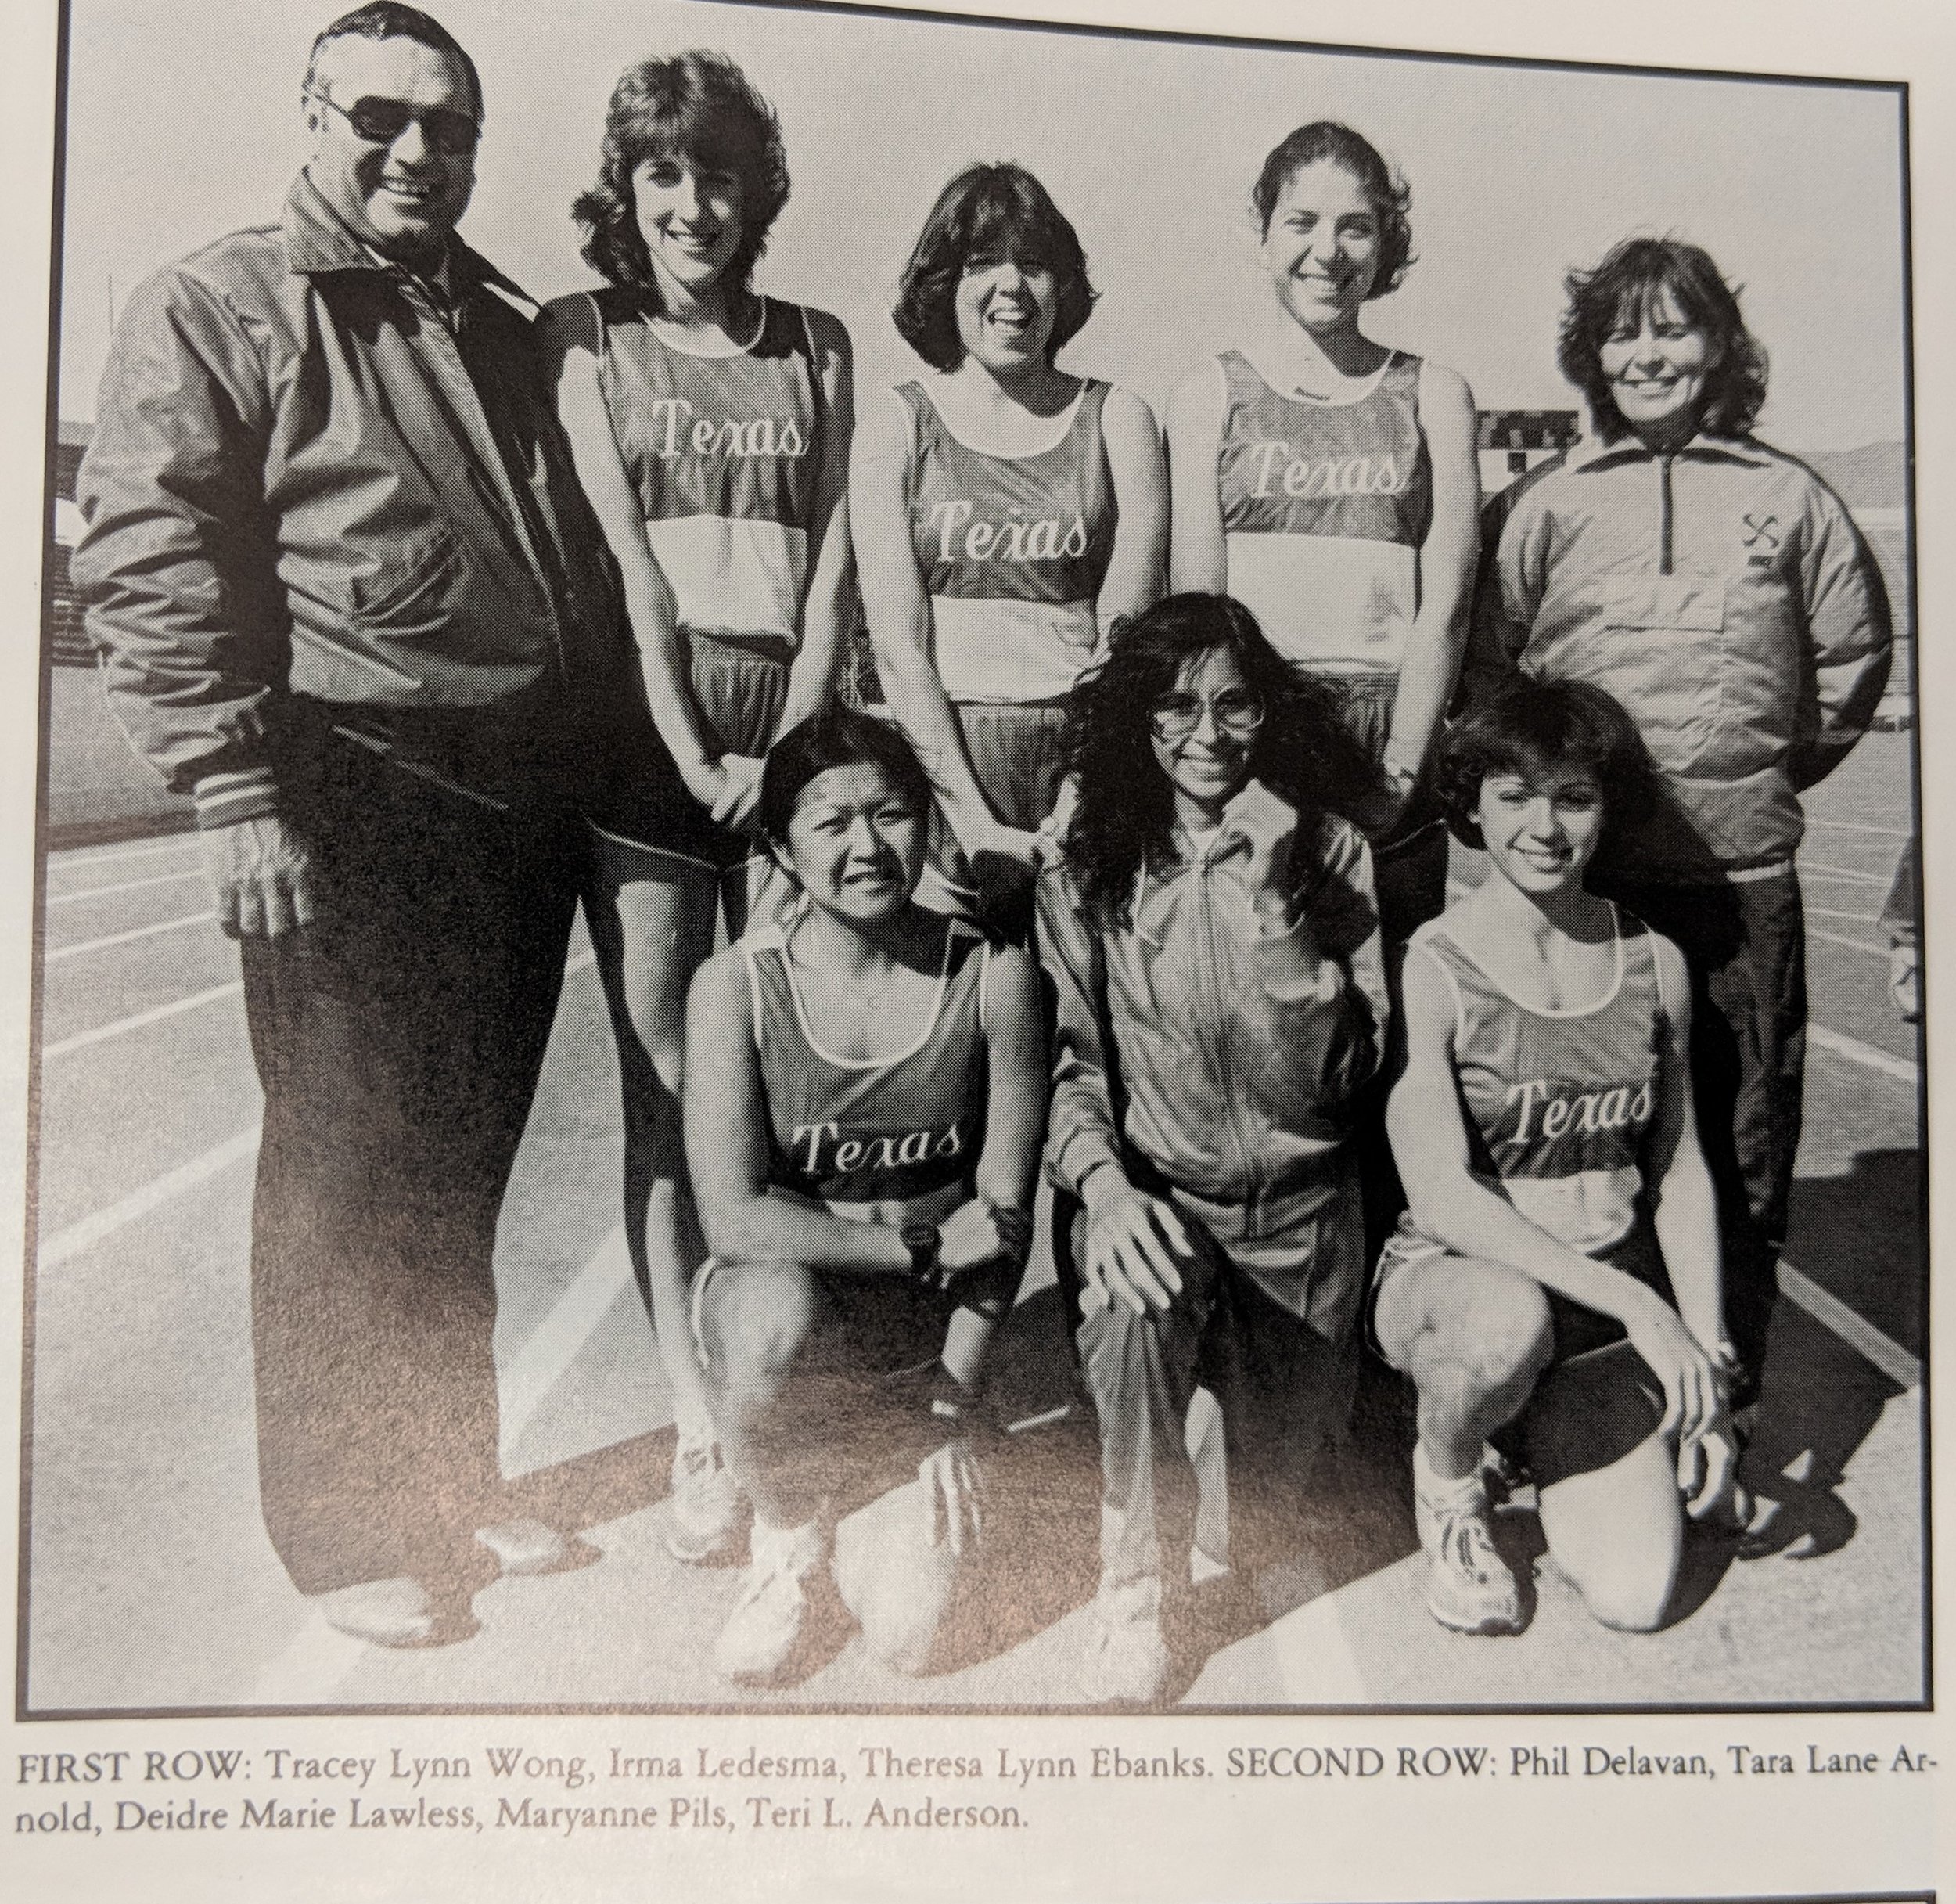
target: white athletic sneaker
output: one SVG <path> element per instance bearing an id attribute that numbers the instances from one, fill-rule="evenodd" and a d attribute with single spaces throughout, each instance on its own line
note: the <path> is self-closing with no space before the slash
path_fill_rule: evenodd
<path id="1" fill-rule="evenodd" d="M 1452 1629 L 1468 1633 L 1505 1633 L 1519 1631 L 1522 1624 L 1519 1590 L 1515 1576 L 1494 1544 L 1485 1481 L 1479 1471 L 1456 1482 L 1433 1477 L 1421 1449 L 1415 1449 L 1415 1522 L 1422 1551 L 1427 1557 L 1427 1604 L 1436 1621 Z"/>
<path id="2" fill-rule="evenodd" d="M 666 1538 L 668 1551 L 681 1561 L 696 1565 L 722 1564 L 737 1558 L 744 1546 L 750 1507 L 746 1499 L 721 1460 L 720 1450 L 710 1431 L 681 1437 L 673 1459 L 671 1487 L 671 1513 Z"/>
<path id="3" fill-rule="evenodd" d="M 832 1531 L 820 1517 L 795 1528 L 775 1529 L 756 1519 L 751 1533 L 752 1557 L 739 1595 L 714 1649 L 714 1665 L 724 1675 L 746 1686 L 764 1686 L 789 1684 L 805 1675 L 804 1644 L 821 1621 L 836 1608 L 836 1596 L 829 1563 Z"/>
<path id="4" fill-rule="evenodd" d="M 1094 1704 L 1153 1704 L 1160 1702 L 1167 1688 L 1172 1660 L 1163 1634 L 1160 1615 L 1161 1582 L 1151 1576 L 1111 1587 L 1103 1582 L 1093 1604 L 1089 1649 L 1080 1674 L 1082 1698 Z"/>

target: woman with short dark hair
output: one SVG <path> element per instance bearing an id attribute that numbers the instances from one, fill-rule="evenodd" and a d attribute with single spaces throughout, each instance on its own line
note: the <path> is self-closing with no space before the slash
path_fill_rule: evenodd
<path id="1" fill-rule="evenodd" d="M 933 207 L 904 270 L 894 321 L 929 370 L 865 413 L 852 459 L 852 532 L 877 667 L 889 704 L 929 769 L 955 847 L 945 870 L 969 904 L 983 891 L 1018 913 L 1060 783 L 1059 732 L 1068 697 L 1116 617 L 1144 609 L 1158 594 L 1166 527 L 1164 487 L 1154 418 L 1137 395 L 1056 368 L 1053 358 L 1088 320 L 1094 297 L 1079 237 L 1033 175 L 1012 164 L 971 166 L 948 182 Z"/>
<path id="2" fill-rule="evenodd" d="M 1490 552 L 1476 606 L 1476 673 L 1591 682 L 1630 709 L 1658 769 L 1656 796 L 1598 870 L 1597 884 L 1683 948 L 1696 1002 L 1693 1075 L 1698 1116 L 1718 1193 L 1727 1294 L 1742 1395 L 1756 1391 L 1773 1305 L 1800 1126 L 1806 1014 L 1803 920 L 1794 858 L 1804 827 L 1800 796 L 1837 766 L 1870 725 L 1889 672 L 1891 628 L 1880 576 L 1846 507 L 1814 472 L 1749 434 L 1765 396 L 1767 355 L 1745 327 L 1738 297 L 1706 251 L 1674 237 L 1623 241 L 1592 270 L 1571 273 L 1558 355 L 1587 405 L 1589 434 L 1570 451 L 1513 485 L 1489 511 Z"/>
<path id="3" fill-rule="evenodd" d="M 737 934 L 768 871 L 751 826 L 764 756 L 776 732 L 812 714 L 831 694 L 849 596 L 845 485 L 851 406 L 849 339 L 834 317 L 754 292 L 750 278 L 789 188 L 780 130 L 772 110 L 733 63 L 715 53 L 692 52 L 637 62 L 617 81 L 606 114 L 599 178 L 573 207 L 602 288 L 554 301 L 544 322 L 558 368 L 559 405 L 581 477 L 619 566 L 649 707 L 616 711 L 632 728 L 618 772 L 591 792 L 594 866 L 585 906 L 617 1043 L 624 1107 L 627 1246 L 653 1319 L 678 1427 L 667 1546 L 689 1562 L 728 1560 L 740 1551 L 746 1509 L 717 1452 L 700 1377 L 688 1347 L 686 1287 L 701 1251 L 679 1150 L 684 1000 L 690 976 L 712 948 L 719 916 Z"/>
<path id="4" fill-rule="evenodd" d="M 770 854 L 801 895 L 792 913 L 756 927 L 699 969 L 688 1010 L 686 1147 L 701 1220 L 713 1253 L 695 1288 L 695 1314 L 728 1464 L 754 1506 L 751 1563 L 714 1654 L 721 1672 L 745 1684 L 783 1684 L 813 1671 L 840 1616 L 831 1567 L 837 1495 L 866 1474 L 912 1475 L 919 1488 L 881 1506 L 842 1591 L 879 1655 L 912 1672 L 927 1664 L 958 1571 L 974 1560 L 980 1534 L 982 1373 L 991 1330 L 1013 1301 L 1030 1238 L 1030 1207 L 1045 1120 L 1045 1054 L 1034 967 L 1023 952 L 993 945 L 968 923 L 916 905 L 929 815 L 929 783 L 901 732 L 872 717 L 836 705 L 782 737 L 763 770 L 760 814 Z"/>
<path id="5" fill-rule="evenodd" d="M 1103 1468 L 1100 1582 L 1083 1691 L 1092 1700 L 1156 1701 L 1171 1683 L 1173 1614 L 1196 1576 L 1230 1564 L 1229 1515 L 1212 1492 L 1199 1509 L 1184 1438 L 1201 1386 L 1220 1402 L 1230 1501 L 1262 1505 L 1294 1495 L 1347 1424 L 1365 1272 L 1351 1132 L 1356 1098 L 1381 1063 L 1387 1010 L 1368 848 L 1349 819 L 1377 789 L 1374 768 L 1347 725 L 1336 690 L 1281 660 L 1244 606 L 1225 596 L 1183 594 L 1115 628 L 1106 663 L 1075 689 L 1066 737 L 1078 795 L 1060 858 L 1038 881 L 1038 946 L 1056 1009 L 1049 1167 L 1059 1186 L 1055 1253 L 1077 1299 L 1075 1341 L 1099 1419 Z"/>
<path id="6" fill-rule="evenodd" d="M 1440 768 L 1450 826 L 1489 860 L 1483 883 L 1412 937 L 1402 976 L 1404 1067 L 1390 1097 L 1388 1125 L 1410 1207 L 1377 1266 L 1372 1325 L 1383 1354 L 1418 1390 L 1415 1506 L 1429 1611 L 1443 1625 L 1465 1632 L 1512 1632 L 1527 1617 L 1518 1582 L 1494 1539 L 1484 1469 L 1487 1441 L 1511 1430 L 1535 1482 L 1549 1553 L 1600 1621 L 1630 1631 L 1655 1629 L 1670 1609 L 1687 1515 L 1742 1514 L 1727 1391 L 1736 1357 L 1724 1334 L 1717 1230 L 1710 1180 L 1695 1136 L 1688 1057 L 1692 1006 L 1682 954 L 1638 920 L 1585 890 L 1584 876 L 1613 828 L 1634 825 L 1648 769 L 1634 722 L 1610 697 L 1587 682 L 1512 684 L 1449 735 Z"/>

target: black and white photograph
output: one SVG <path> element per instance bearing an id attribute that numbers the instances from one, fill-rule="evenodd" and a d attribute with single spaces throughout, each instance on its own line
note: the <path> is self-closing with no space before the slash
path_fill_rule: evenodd
<path id="1" fill-rule="evenodd" d="M 737 1 L 68 1 L 63 16 L 47 481 L 16 1703 L 22 1720 L 283 1714 L 1921 1713 L 1930 1703 L 1928 1215 L 1912 455 L 1910 95 L 1898 81 L 1698 70 L 1685 45 L 1639 68 L 1086 28 Z"/>

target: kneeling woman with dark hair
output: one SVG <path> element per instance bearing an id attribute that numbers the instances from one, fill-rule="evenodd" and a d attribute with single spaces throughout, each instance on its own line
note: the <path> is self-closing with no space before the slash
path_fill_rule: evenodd
<path id="1" fill-rule="evenodd" d="M 1614 700 L 1589 683 L 1522 682 L 1505 689 L 1449 736 L 1441 785 L 1455 834 L 1488 854 L 1483 884 L 1411 938 L 1403 981 L 1406 1066 L 1389 1102 L 1388 1128 L 1411 1207 L 1378 1269 L 1373 1326 L 1385 1358 L 1418 1387 L 1415 1504 L 1433 1617 L 1462 1632 L 1512 1632 L 1524 1618 L 1516 1581 L 1492 1541 L 1483 1471 L 1486 1438 L 1517 1424 L 1550 1553 L 1600 1621 L 1641 1631 L 1662 1621 L 1676 1583 L 1685 1515 L 1742 1509 L 1725 1394 L 1735 1357 L 1723 1332 L 1718 1234 L 1711 1185 L 1695 1132 L 1689 1069 L 1691 992 L 1678 948 L 1583 884 L 1606 829 L 1630 822 L 1649 765 L 1633 722 Z"/>
<path id="2" fill-rule="evenodd" d="M 925 855 L 931 790 L 910 747 L 894 728 L 838 706 L 812 718 L 776 742 L 763 772 L 758 819 L 770 852 L 801 891 L 799 909 L 707 961 L 694 982 L 689 1009 L 685 1118 L 687 1156 L 710 1258 L 696 1286 L 694 1316 L 726 1463 L 754 1503 L 752 1564 L 714 1654 L 722 1672 L 746 1684 L 783 1684 L 812 1670 L 835 1619 L 832 1497 L 842 1470 L 901 1457 L 921 1482 L 913 1512 L 882 1513 L 883 1545 L 843 1588 L 874 1650 L 900 1667 L 922 1666 L 978 1530 L 977 1387 L 993 1326 L 1011 1305 L 1027 1254 L 1030 1201 L 1044 1125 L 1045 1057 L 1030 959 L 913 902 Z"/>
<path id="3" fill-rule="evenodd" d="M 1066 736 L 1078 797 L 1061 862 L 1041 876 L 1038 940 L 1057 1008 L 1050 1167 L 1065 1192 L 1055 1251 L 1077 1277 L 1080 1312 L 1075 1339 L 1099 1416 L 1104 1474 L 1098 1627 L 1084 1689 L 1091 1697 L 1153 1701 L 1171 1671 L 1161 1607 L 1189 1586 L 1192 1568 L 1227 1565 L 1227 1514 L 1206 1498 L 1197 1525 L 1183 1437 L 1199 1383 L 1220 1400 L 1234 1494 L 1246 1468 L 1291 1488 L 1347 1416 L 1365 1276 L 1359 1199 L 1348 1136 L 1354 1097 L 1379 1068 L 1387 1009 L 1368 848 L 1344 816 L 1372 790 L 1370 762 L 1345 723 L 1336 689 L 1284 663 L 1242 606 L 1224 596 L 1174 596 L 1114 632 L 1106 664 L 1076 688 Z"/>

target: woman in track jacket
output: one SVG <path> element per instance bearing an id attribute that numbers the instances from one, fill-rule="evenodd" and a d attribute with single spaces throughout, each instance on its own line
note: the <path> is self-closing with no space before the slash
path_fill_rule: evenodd
<path id="1" fill-rule="evenodd" d="M 1804 826 L 1799 796 L 1837 766 L 1868 727 L 1888 675 L 1892 635 L 1879 574 L 1843 503 L 1811 470 L 1749 434 L 1766 392 L 1766 355 L 1746 329 L 1736 297 L 1703 250 L 1674 239 L 1635 239 L 1616 246 L 1595 271 L 1571 275 L 1558 358 L 1587 401 L 1591 431 L 1573 450 L 1508 491 L 1490 509 L 1476 614 L 1475 671 L 1592 682 L 1630 709 L 1659 769 L 1659 797 L 1591 885 L 1623 902 L 1685 951 L 1694 989 L 1692 1070 L 1699 1123 L 1718 1194 L 1730 1325 L 1744 1366 L 1741 1396 L 1756 1388 L 1800 1128 L 1806 1012 L 1803 923 L 1794 858 Z"/>
<path id="2" fill-rule="evenodd" d="M 1348 1137 L 1355 1096 L 1378 1070 L 1387 1010 L 1369 849 L 1343 815 L 1373 793 L 1373 772 L 1332 689 L 1282 661 L 1243 606 L 1224 596 L 1177 595 L 1115 631 L 1106 663 L 1076 688 L 1065 743 L 1079 794 L 1061 861 L 1041 876 L 1037 939 L 1057 1011 L 1048 1168 L 1059 1189 L 1055 1254 L 1079 1302 L 1076 1341 L 1100 1420 L 1103 1470 L 1098 1629 L 1084 1690 L 1095 1699 L 1159 1699 L 1172 1670 L 1161 1612 L 1199 1571 L 1228 1565 L 1227 1509 L 1206 1498 L 1198 1522 L 1181 1444 L 1199 1383 L 1218 1401 L 1239 1500 L 1250 1467 L 1293 1484 L 1347 1413 L 1364 1275 L 1359 1196 Z"/>

